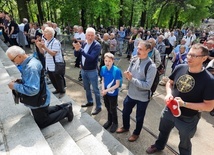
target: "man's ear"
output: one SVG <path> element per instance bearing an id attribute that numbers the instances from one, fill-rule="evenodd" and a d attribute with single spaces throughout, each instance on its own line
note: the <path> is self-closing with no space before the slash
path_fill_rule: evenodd
<path id="1" fill-rule="evenodd" d="M 208 58 L 208 56 L 204 56 L 203 58 L 203 62 L 207 60 Z"/>

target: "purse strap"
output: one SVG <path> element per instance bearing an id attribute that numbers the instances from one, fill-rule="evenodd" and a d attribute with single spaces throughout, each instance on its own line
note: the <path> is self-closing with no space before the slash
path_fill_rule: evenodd
<path id="1" fill-rule="evenodd" d="M 48 47 L 51 42 L 51 50 L 53 45 L 53 44 L 55 40 L 55 38 L 54 38 L 48 43 Z M 65 61 L 61 50 L 60 50 L 62 57 L 62 58 L 63 61 L 61 62 L 65 63 Z M 55 56 L 53 56 L 53 60 L 56 65 L 56 63 Z M 60 47 L 61 49 L 61 44 Z"/>

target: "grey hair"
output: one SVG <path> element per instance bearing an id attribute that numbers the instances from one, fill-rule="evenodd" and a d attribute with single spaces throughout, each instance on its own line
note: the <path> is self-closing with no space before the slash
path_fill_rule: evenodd
<path id="1" fill-rule="evenodd" d="M 10 55 L 14 57 L 18 55 L 24 55 L 25 53 L 25 51 L 20 47 L 15 45 L 10 47 L 9 47 L 6 52 L 7 57 L 9 55 Z"/>
<path id="2" fill-rule="evenodd" d="M 95 36 L 95 32 L 96 33 L 94 28 L 90 27 L 89 26 L 86 30 L 86 34 L 90 32 L 94 33 Z"/>
<path id="3" fill-rule="evenodd" d="M 163 39 L 161 40 L 164 40 L 166 38 L 162 35 L 158 36 Z"/>
<path id="4" fill-rule="evenodd" d="M 47 32 L 52 34 L 52 38 L 54 36 L 55 32 L 53 28 L 51 27 L 45 27 L 45 30 L 43 31 L 47 31 Z"/>
<path id="5" fill-rule="evenodd" d="M 151 39 L 152 43 L 153 41 L 155 45 L 156 44 L 156 40 L 153 38 L 149 38 L 150 41 Z"/>
<path id="6" fill-rule="evenodd" d="M 182 48 L 186 50 L 186 46 L 184 45 L 180 45 L 180 50 Z"/>

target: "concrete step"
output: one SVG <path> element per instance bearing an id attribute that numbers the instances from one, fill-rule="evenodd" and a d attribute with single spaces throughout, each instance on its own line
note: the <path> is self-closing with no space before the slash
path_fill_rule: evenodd
<path id="1" fill-rule="evenodd" d="M 25 154 L 33 151 L 35 152 L 31 154 L 57 154 L 76 154 L 80 155 L 82 154 L 91 155 L 91 154 L 95 155 L 106 154 L 106 155 L 113 154 L 133 154 L 120 143 L 109 133 L 100 125 L 78 105 L 73 102 L 69 97 L 65 95 L 61 100 L 61 102 L 59 100 L 55 95 L 51 94 L 51 105 L 54 105 L 64 102 L 72 101 L 75 116 L 73 121 L 69 124 L 66 119 L 61 121 L 61 123 L 56 123 L 44 129 L 40 130 L 30 114 L 29 109 L 22 105 L 16 105 L 15 107 L 13 100 L 11 92 L 7 85 L 12 79 L 20 78 L 20 73 L 17 68 L 7 57 L 4 53 L 4 49 L 0 49 L 0 61 L 3 63 L 0 63 L 0 72 L 2 73 L 0 77 L 1 82 L 0 83 L 2 89 L 0 91 L 0 96 L 3 102 L 0 103 L 0 108 L 4 109 L 4 113 L 0 113 L 0 117 L 2 121 L 1 130 L 1 136 L 0 151 L 3 150 L 2 153 L 7 153 L 7 150 L 11 154 Z M 24 151 L 22 147 L 16 147 L 18 144 L 29 147 Z M 38 149 L 40 142 L 42 145 L 42 152 Z M 94 128 L 89 125 L 90 123 L 94 124 Z M 86 129 L 90 126 L 90 130 Z M 34 135 L 29 131 L 33 131 Z M 39 152 L 34 150 L 37 149 L 40 151 Z M 18 132 L 16 134 L 16 127 Z M 28 139 L 31 142 L 27 142 Z M 81 120 L 86 119 L 87 121 Z M 20 132 L 23 134 L 18 134 Z M 12 139 L 15 137 L 15 140 Z"/>
<path id="2" fill-rule="evenodd" d="M 68 123 L 66 119 L 61 121 L 62 126 L 63 124 L 64 129 L 72 138 L 85 155 L 91 155 L 91 154 L 95 155 L 99 155 L 101 154 L 106 155 L 110 155 L 110 154 L 103 144 L 98 141 L 91 133 L 81 122 L 79 117 L 82 113 L 83 112 L 80 107 L 80 106 L 76 104 L 73 100 L 66 95 L 60 100 L 63 103 L 68 102 L 72 102 L 72 105 L 74 114 L 74 118 L 72 122 L 70 123 Z M 54 97 L 54 95 L 52 95 L 52 101 L 51 103 L 52 105 L 59 104 L 58 102 L 59 102 L 58 98 Z M 51 92 L 52 91 L 54 90 L 52 86 L 50 85 L 49 84 Z"/>
<path id="3" fill-rule="evenodd" d="M 1 74 L 0 79 L 0 96 L 1 100 L 0 105 L 1 112 L 0 113 L 0 150 L 0 154 L 21 155 L 27 155 L 31 154 L 33 155 L 42 154 L 53 155 L 52 151 L 34 120 L 30 113 L 29 109 L 22 105 L 15 105 L 12 97 L 12 93 L 10 89 L 9 89 L 7 85 L 11 80 L 11 78 L 6 70 L 4 65 L 0 62 L 0 70 Z M 10 65 L 5 67 L 10 68 L 14 68 L 14 75 L 21 75 L 15 69 L 13 64 L 8 64 Z M 0 49 L 0 58 L 2 59 L 4 54 L 2 49 Z M 5 59 L 4 62 L 8 62 Z"/>
<path id="4" fill-rule="evenodd" d="M 66 130 L 77 143 L 77 144 L 81 144 L 83 143 L 78 141 L 85 137 L 87 137 L 89 135 L 94 136 L 98 142 L 102 144 L 103 147 L 107 150 L 113 155 L 132 155 L 132 153 L 122 144 L 115 138 L 106 130 L 96 121 L 86 112 L 69 97 L 70 96 L 65 95 L 64 97 L 60 99 L 62 102 L 66 102 L 71 101 L 73 104 L 73 106 L 75 117 L 72 123 L 70 124 L 64 124 L 62 123 L 64 127 Z M 92 143 L 92 139 L 88 142 L 86 142 L 86 146 L 87 145 L 90 143 Z M 95 148 L 91 148 L 94 150 L 95 150 Z M 73 129 L 77 128 L 76 129 L 76 130 Z M 103 155 L 103 150 L 102 153 Z"/>
<path id="5" fill-rule="evenodd" d="M 80 148 L 78 146 L 75 142 L 65 130 L 59 122 L 45 128 L 41 130 L 45 138 L 52 150 L 54 154 L 55 155 L 75 155 L 84 155 Z"/>
<path id="6" fill-rule="evenodd" d="M 0 154 L 4 153 L 12 155 L 41 155 L 52 155 L 53 153 L 47 142 L 41 132 L 37 125 L 34 121 L 33 117 L 30 115 L 24 115 L 26 116 L 21 115 L 17 115 L 14 117 L 10 117 L 6 119 L 1 122 L 1 127 L 2 131 L 1 136 L 3 137 L 3 141 L 1 143 L 1 147 Z"/>

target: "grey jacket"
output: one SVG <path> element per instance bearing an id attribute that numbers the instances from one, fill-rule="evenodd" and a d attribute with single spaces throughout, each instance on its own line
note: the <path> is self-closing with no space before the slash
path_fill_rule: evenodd
<path id="1" fill-rule="evenodd" d="M 128 92 L 128 96 L 133 99 L 136 100 L 142 101 L 143 102 L 147 102 L 148 100 L 148 95 L 149 91 L 151 88 L 157 71 L 156 66 L 154 63 L 151 64 L 148 69 L 146 77 L 145 76 L 145 67 L 148 62 L 153 60 L 151 60 L 148 56 L 146 59 L 141 59 L 141 60 L 137 57 L 131 61 L 131 62 L 128 68 L 128 72 L 129 70 L 132 74 L 132 79 L 133 80 L 129 81 Z M 151 95 L 151 92 L 150 93 Z"/>

